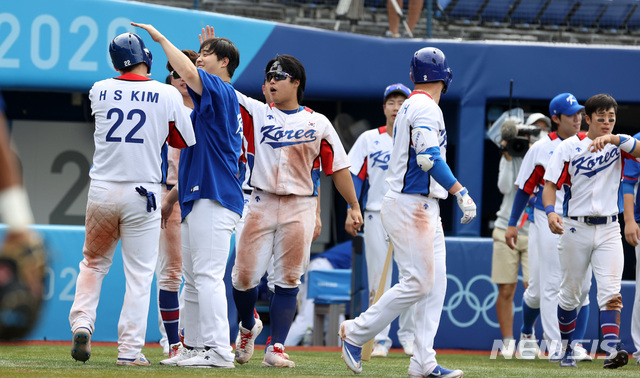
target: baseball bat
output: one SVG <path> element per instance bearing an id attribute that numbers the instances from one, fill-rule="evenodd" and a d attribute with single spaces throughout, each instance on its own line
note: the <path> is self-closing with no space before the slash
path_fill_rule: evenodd
<path id="1" fill-rule="evenodd" d="M 393 249 L 393 245 L 391 241 L 389 241 L 389 246 L 380 280 L 375 296 L 373 300 L 372 305 L 376 303 L 383 294 L 390 265 L 392 256 Z M 372 339 L 362 346 L 361 356 L 362 361 L 369 361 L 371 357 L 372 350 L 374 342 L 374 339 Z"/>
<path id="2" fill-rule="evenodd" d="M 405 28 L 406 32 L 410 38 L 414 37 L 408 25 L 405 17 L 402 10 L 398 4 L 397 5 L 396 0 L 392 0 L 391 3 L 394 9 L 398 15 Z"/>

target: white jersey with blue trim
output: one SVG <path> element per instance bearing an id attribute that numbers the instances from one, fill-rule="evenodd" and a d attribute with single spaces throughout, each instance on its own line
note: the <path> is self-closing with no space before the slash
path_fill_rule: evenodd
<path id="1" fill-rule="evenodd" d="M 416 160 L 416 153 L 411 140 L 411 133 L 414 128 L 424 128 L 426 139 L 426 148 L 439 147 L 442 160 L 446 162 L 447 135 L 442 112 L 438 105 L 426 92 L 418 91 L 413 91 L 409 98 L 404 102 L 396 117 L 394 125 L 394 143 L 390 161 L 387 181 L 391 190 L 402 193 L 422 194 L 433 198 L 446 199 L 449 193 L 429 175 L 418 166 Z"/>
<path id="2" fill-rule="evenodd" d="M 163 178 L 162 169 L 161 148 L 169 137 L 169 144 L 178 148 L 184 148 L 195 144 L 195 137 L 191 120 L 185 112 L 182 97 L 175 87 L 128 72 L 120 77 L 103 80 L 95 83 L 89 92 L 92 114 L 95 118 L 95 130 L 94 134 L 95 150 L 90 176 L 94 180 L 121 182 L 141 182 L 160 183 Z"/>
<path id="3" fill-rule="evenodd" d="M 317 195 L 317 184 L 321 166 L 326 175 L 350 166 L 349 159 L 333 126 L 325 116 L 305 107 L 300 107 L 295 113 L 289 114 L 269 105 L 248 97 L 237 91 L 236 92 L 240 106 L 253 121 L 243 129 L 247 142 L 247 161 L 253 161 L 251 168 L 249 185 L 254 188 L 279 195 L 293 195 L 306 196 Z"/>
<path id="4" fill-rule="evenodd" d="M 369 211 L 381 211 L 382 200 L 389 187 L 386 181 L 391 152 L 393 145 L 393 138 L 386 132 L 386 125 L 375 129 L 366 131 L 359 136 L 349 152 L 348 156 L 351 163 L 350 172 L 355 176 L 368 183 L 368 188 L 364 208 Z"/>
<path id="5" fill-rule="evenodd" d="M 563 216 L 610 216 L 619 214 L 622 210 L 622 197 L 620 190 L 624 159 L 636 159 L 613 144 L 607 144 L 604 149 L 596 153 L 589 151 L 588 147 L 592 140 L 582 133 L 561 142 L 554 152 L 548 164 L 544 179 L 558 185 L 570 183 L 570 187 L 565 193 L 563 204 Z"/>

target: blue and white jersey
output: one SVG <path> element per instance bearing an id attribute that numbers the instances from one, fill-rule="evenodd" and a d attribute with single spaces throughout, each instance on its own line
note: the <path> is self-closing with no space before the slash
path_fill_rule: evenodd
<path id="1" fill-rule="evenodd" d="M 364 195 L 366 199 L 364 203 L 364 209 L 370 211 L 380 211 L 384 195 L 389 189 L 386 179 L 388 170 L 391 152 L 393 145 L 393 139 L 387 132 L 386 125 L 375 129 L 366 131 L 360 135 L 352 147 L 348 154 L 349 159 L 351 163 L 350 171 L 353 177 L 356 193 L 359 198 Z"/>
<path id="2" fill-rule="evenodd" d="M 198 144 L 182 151 L 179 164 L 179 197 L 183 220 L 191 210 L 194 201 L 200 199 L 210 199 L 218 201 L 223 207 L 242 215 L 244 201 L 241 188 L 241 183 L 238 177 L 238 165 L 242 147 L 242 121 L 234 88 L 229 84 L 224 82 L 218 77 L 198 68 L 203 87 L 201 96 L 189 89 L 189 93 L 194 103 L 194 110 L 191 115 Z"/>
<path id="3" fill-rule="evenodd" d="M 439 148 L 442 159 L 446 162 L 447 135 L 441 109 L 427 92 L 413 91 L 411 95 L 403 104 L 397 115 L 394 125 L 394 143 L 389 166 L 389 171 L 387 180 L 390 190 L 402 193 L 420 194 L 434 198 L 443 199 L 447 198 L 448 192 L 429 174 L 421 169 L 416 163 L 416 154 L 411 137 L 413 128 L 423 128 L 427 137 L 426 148 L 434 147 Z"/>
<path id="4" fill-rule="evenodd" d="M 623 185 L 630 185 L 633 189 L 632 191 L 634 195 L 634 214 L 636 222 L 640 222 L 640 202 L 637 197 L 638 191 L 638 184 L 640 176 L 640 163 L 636 160 L 626 160 L 623 171 Z M 640 132 L 634 135 L 635 140 L 640 138 Z"/>
<path id="5" fill-rule="evenodd" d="M 633 156 L 621 150 L 613 144 L 607 144 L 604 149 L 596 153 L 589 151 L 588 147 L 592 140 L 582 133 L 562 141 L 555 150 L 549 161 L 544 177 L 545 180 L 553 182 L 559 187 L 563 184 L 570 184 L 570 188 L 566 189 L 563 201 L 563 216 L 610 216 L 619 214 L 622 210 L 621 182 L 624 159 L 635 159 Z"/>

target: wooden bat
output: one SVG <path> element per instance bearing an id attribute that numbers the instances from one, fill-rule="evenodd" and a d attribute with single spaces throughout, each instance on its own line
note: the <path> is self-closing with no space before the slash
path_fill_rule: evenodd
<path id="1" fill-rule="evenodd" d="M 372 305 L 376 303 L 383 294 L 389 269 L 391 262 L 393 249 L 393 245 L 391 241 L 389 241 L 389 246 L 384 265 L 381 277 Z M 361 356 L 362 361 L 368 361 L 370 360 L 374 342 L 374 339 L 372 339 L 362 346 Z"/>

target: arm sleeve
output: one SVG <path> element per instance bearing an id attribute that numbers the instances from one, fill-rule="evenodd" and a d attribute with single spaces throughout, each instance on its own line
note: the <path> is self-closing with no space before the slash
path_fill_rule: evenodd
<path id="1" fill-rule="evenodd" d="M 431 155 L 434 163 L 432 168 L 428 172 L 437 182 L 447 190 L 449 190 L 457 181 L 452 172 L 450 168 L 441 156 L 439 147 L 430 147 L 424 152 Z"/>
<path id="2" fill-rule="evenodd" d="M 515 196 L 510 217 L 508 224 L 510 226 L 517 226 L 518 221 L 528 202 L 529 198 L 529 194 L 522 190 L 523 189 L 518 189 Z"/>

